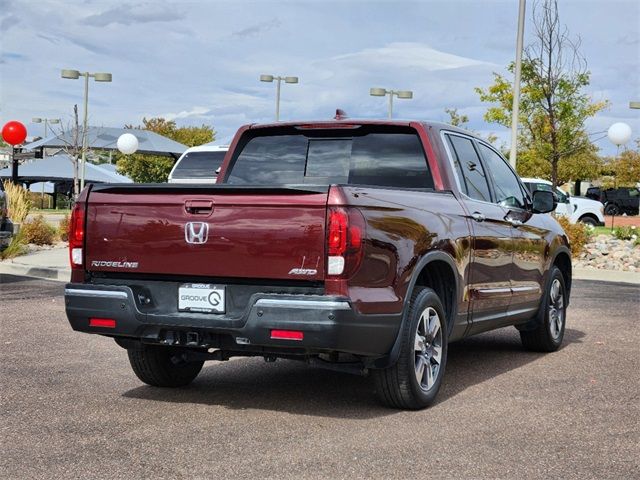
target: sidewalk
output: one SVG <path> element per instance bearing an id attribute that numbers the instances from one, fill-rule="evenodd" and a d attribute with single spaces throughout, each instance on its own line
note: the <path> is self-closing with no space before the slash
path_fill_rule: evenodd
<path id="1" fill-rule="evenodd" d="M 12 259 L 0 261 L 0 273 L 23 276 L 42 278 L 65 282 L 70 281 L 71 270 L 69 264 L 69 252 L 67 247 L 62 247 L 39 251 L 16 257 Z"/>
<path id="2" fill-rule="evenodd" d="M 67 248 L 63 247 L 35 252 L 8 260 L 0 261 L 0 273 L 43 278 L 65 282 L 70 280 L 69 254 Z M 573 272 L 573 279 L 628 283 L 640 285 L 640 272 L 632 272 L 594 269 L 576 268 Z"/>

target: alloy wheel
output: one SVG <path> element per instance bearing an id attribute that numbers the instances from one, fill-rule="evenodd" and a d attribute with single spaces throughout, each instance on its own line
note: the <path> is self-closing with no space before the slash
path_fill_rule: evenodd
<path id="1" fill-rule="evenodd" d="M 549 307 L 548 305 L 549 326 L 551 335 L 554 340 L 557 340 L 561 335 L 564 322 L 564 317 L 565 313 L 564 306 L 564 292 L 560 281 L 557 278 L 553 280 L 550 290 Z"/>
<path id="2" fill-rule="evenodd" d="M 422 313 L 418 322 L 415 334 L 414 346 L 415 354 L 415 373 L 418 384 L 423 390 L 427 391 L 431 389 L 438 378 L 440 371 L 442 358 L 443 342 L 442 324 L 439 316 L 435 309 L 431 307 L 427 307 Z"/>

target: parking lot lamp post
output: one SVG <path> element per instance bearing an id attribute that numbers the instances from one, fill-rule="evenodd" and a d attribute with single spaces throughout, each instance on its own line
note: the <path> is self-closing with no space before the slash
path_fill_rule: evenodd
<path id="1" fill-rule="evenodd" d="M 34 123 L 44 123 L 44 134 L 43 138 L 47 138 L 47 133 L 48 125 L 51 124 L 57 124 L 61 123 L 59 118 L 54 118 L 52 119 L 36 117 L 32 119 L 33 124 Z M 53 133 L 53 129 L 51 129 L 52 131 Z"/>
<path id="2" fill-rule="evenodd" d="M 413 92 L 411 91 L 400 90 L 400 91 L 391 90 L 387 90 L 383 88 L 370 88 L 370 96 L 382 96 L 389 95 L 388 110 L 388 118 L 391 119 L 393 112 L 393 97 L 394 95 L 401 99 L 413 99 Z"/>
<path id="3" fill-rule="evenodd" d="M 520 95 L 521 71 L 523 46 L 524 26 L 526 4 L 526 0 L 519 0 L 519 8 L 516 47 L 516 53 L 514 79 L 511 127 L 511 142 L 509 158 L 509 164 L 516 170 L 517 140 L 517 136 L 519 115 Z"/>
<path id="4" fill-rule="evenodd" d="M 80 190 L 84 189 L 85 177 L 85 168 L 87 144 L 87 124 L 88 116 L 87 112 L 88 106 L 88 94 L 89 78 L 91 77 L 98 82 L 112 82 L 112 73 L 92 73 L 86 72 L 82 73 L 77 70 L 62 70 L 61 74 L 62 78 L 69 79 L 78 79 L 80 76 L 84 76 L 84 107 L 83 120 L 82 143 L 82 154 L 80 180 Z"/>
<path id="5" fill-rule="evenodd" d="M 283 80 L 287 83 L 291 84 L 295 84 L 299 83 L 298 77 L 292 76 L 284 76 L 264 75 L 260 75 L 260 81 L 265 82 L 271 82 L 276 81 L 276 121 L 279 121 L 280 107 L 280 101 L 281 81 Z"/>
<path id="6" fill-rule="evenodd" d="M 45 139 L 47 138 L 47 130 L 48 124 L 58 124 L 62 121 L 58 118 L 54 118 L 52 119 L 36 117 L 32 119 L 33 124 L 34 123 L 44 123 L 44 133 L 42 138 Z M 46 158 L 46 148 L 42 147 L 42 152 L 43 158 Z M 51 130 L 53 134 L 53 129 L 51 129 Z"/>

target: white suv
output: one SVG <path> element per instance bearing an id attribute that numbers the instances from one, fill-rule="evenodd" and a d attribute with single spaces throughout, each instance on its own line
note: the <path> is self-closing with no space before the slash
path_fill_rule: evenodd
<path id="1" fill-rule="evenodd" d="M 211 184 L 216 183 L 217 176 L 229 146 L 227 145 L 201 145 L 203 146 L 192 147 L 186 150 L 177 161 L 170 173 L 168 179 L 168 183 L 186 183 L 191 184 L 198 183 Z"/>
<path id="2" fill-rule="evenodd" d="M 594 226 L 604 226 L 604 207 L 602 203 L 594 200 L 582 197 L 573 197 L 556 187 L 554 192 L 558 198 L 558 202 L 555 213 L 559 215 L 568 216 L 571 223 L 580 222 Z M 534 178 L 520 178 L 530 193 L 538 190 L 552 191 L 552 183 L 546 180 Z"/>

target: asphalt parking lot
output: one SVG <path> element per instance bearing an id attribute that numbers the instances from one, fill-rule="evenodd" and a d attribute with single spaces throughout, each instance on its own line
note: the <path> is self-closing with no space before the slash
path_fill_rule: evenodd
<path id="1" fill-rule="evenodd" d="M 316 369 L 289 360 L 268 364 L 257 358 L 207 364 L 192 386 L 181 390 L 164 390 L 143 386 L 131 372 L 125 353 L 110 339 L 71 332 L 64 314 L 63 284 L 6 275 L 0 278 L 1 373 L 0 478 L 297 478 L 640 478 L 640 286 L 575 280 L 564 348 L 550 355 L 523 352 L 516 329 L 508 328 L 472 338 L 451 346 L 446 376 L 437 404 L 433 408 L 415 413 L 389 410 L 377 405 L 369 379 Z"/>

